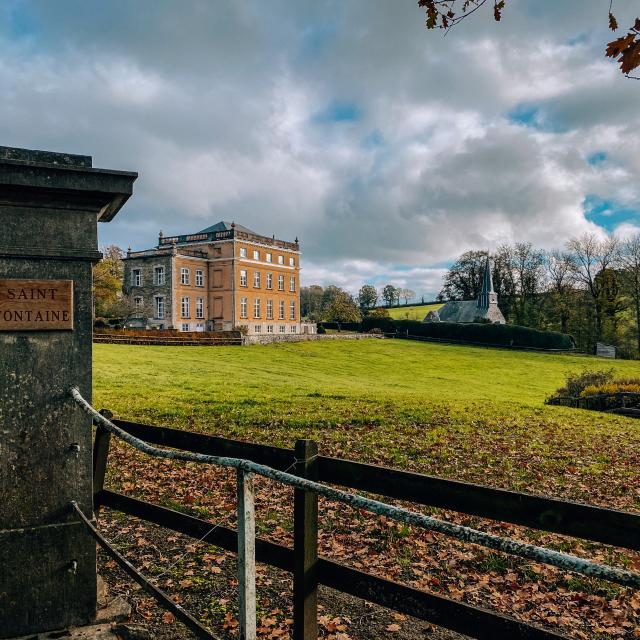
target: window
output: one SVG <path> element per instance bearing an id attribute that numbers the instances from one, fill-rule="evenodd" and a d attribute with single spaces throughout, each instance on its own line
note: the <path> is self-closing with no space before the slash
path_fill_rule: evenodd
<path id="1" fill-rule="evenodd" d="M 190 269 L 182 267 L 184 268 L 181 268 L 181 284 L 185 285 L 189 285 L 189 270 Z"/>
<path id="2" fill-rule="evenodd" d="M 243 296 L 240 300 L 240 317 L 243 318 L 247 318 L 248 316 L 247 303 L 247 298 Z"/>
<path id="3" fill-rule="evenodd" d="M 280 299 L 279 304 L 279 319 L 284 321 L 285 317 L 285 301 Z"/>
<path id="4" fill-rule="evenodd" d="M 267 319 L 273 319 L 273 299 L 272 301 L 271 299 L 267 301 L 266 316 Z"/>
<path id="5" fill-rule="evenodd" d="M 291 301 L 290 302 L 290 320 L 295 320 L 296 318 L 296 305 L 294 300 L 293 300 Z"/>
<path id="6" fill-rule="evenodd" d="M 140 308 L 138 307 L 142 307 L 144 302 L 142 297 L 135 297 L 134 300 L 135 307 Z"/>
<path id="7" fill-rule="evenodd" d="M 261 333 L 261 325 L 254 325 L 254 332 L 257 333 Z"/>
<path id="8" fill-rule="evenodd" d="M 256 288 L 260 288 L 260 272 L 258 271 L 254 271 L 253 280 L 253 287 Z"/>
<path id="9" fill-rule="evenodd" d="M 154 279 L 155 285 L 161 286 L 165 284 L 165 270 L 163 266 L 158 266 L 154 268 Z"/>
<path id="10" fill-rule="evenodd" d="M 241 269 L 240 272 L 240 286 L 242 286 L 246 287 L 247 285 L 247 270 L 245 269 Z"/>
<path id="11" fill-rule="evenodd" d="M 273 334 L 274 332 L 274 326 L 272 325 L 267 325 L 267 333 L 269 333 Z"/>
<path id="12" fill-rule="evenodd" d="M 182 323 L 181 328 L 182 331 L 184 332 L 188 332 L 190 327 L 188 323 Z"/>
<path id="13" fill-rule="evenodd" d="M 272 261 L 272 253 L 266 253 L 265 257 L 266 261 L 266 262 L 271 263 Z"/>
<path id="14" fill-rule="evenodd" d="M 253 259 L 255 260 L 259 260 L 259 251 L 257 250 L 253 250 Z"/>
<path id="15" fill-rule="evenodd" d="M 133 269 L 132 272 L 132 286 L 138 287 L 142 286 L 142 274 L 141 269 Z"/>
<path id="16" fill-rule="evenodd" d="M 189 318 L 190 316 L 190 301 L 189 297 L 182 297 L 181 302 L 181 317 L 185 318 Z"/>
<path id="17" fill-rule="evenodd" d="M 295 266 L 295 259 L 292 257 L 290 257 L 289 260 L 289 266 Z"/>
<path id="18" fill-rule="evenodd" d="M 273 287 L 273 274 L 271 273 L 267 273 L 266 278 L 266 288 L 268 289 L 272 289 Z"/>
<path id="19" fill-rule="evenodd" d="M 244 247 L 240 247 L 240 257 L 245 258 L 247 257 L 247 249 Z"/>
<path id="20" fill-rule="evenodd" d="M 290 328 L 290 332 L 293 333 L 297 333 L 297 326 L 295 325 L 291 325 Z"/>
<path id="21" fill-rule="evenodd" d="M 155 317 L 158 319 L 164 319 L 164 313 L 165 312 L 164 305 L 164 297 L 158 295 L 155 299 Z"/>
<path id="22" fill-rule="evenodd" d="M 296 290 L 296 285 L 295 278 L 296 277 L 292 276 L 290 278 L 290 292 L 295 292 Z"/>
<path id="23" fill-rule="evenodd" d="M 199 319 L 203 319 L 204 317 L 204 299 L 200 297 L 196 299 L 196 318 Z"/>
<path id="24" fill-rule="evenodd" d="M 286 330 L 286 326 L 284 325 L 279 325 L 279 333 L 284 334 Z"/>
<path id="25" fill-rule="evenodd" d="M 201 287 L 205 286 L 204 285 L 204 277 L 203 270 L 196 270 L 195 282 L 196 286 Z"/>
<path id="26" fill-rule="evenodd" d="M 279 276 L 278 274 L 278 290 L 280 291 L 284 291 L 284 275 L 280 274 Z"/>
<path id="27" fill-rule="evenodd" d="M 278 264 L 284 265 L 284 256 L 282 255 L 278 255 Z"/>
<path id="28" fill-rule="evenodd" d="M 255 298 L 257 299 L 254 299 L 254 318 L 260 318 L 261 316 L 261 301 L 259 298 Z"/>

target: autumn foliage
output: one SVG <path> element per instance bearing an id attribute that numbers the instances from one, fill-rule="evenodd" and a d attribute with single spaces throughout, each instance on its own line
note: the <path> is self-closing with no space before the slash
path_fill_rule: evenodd
<path id="1" fill-rule="evenodd" d="M 426 29 L 434 29 L 439 28 L 447 30 L 475 12 L 488 2 L 488 0 L 418 0 L 418 6 L 426 11 Z M 636 18 L 634 24 L 626 35 L 608 43 L 605 56 L 613 58 L 619 63 L 621 72 L 627 76 L 634 70 L 640 66 L 640 18 Z M 496 21 L 501 21 L 506 0 L 493 0 L 493 16 Z M 618 30 L 618 23 L 614 14 L 609 10 L 608 19 L 608 26 L 613 31 Z"/>

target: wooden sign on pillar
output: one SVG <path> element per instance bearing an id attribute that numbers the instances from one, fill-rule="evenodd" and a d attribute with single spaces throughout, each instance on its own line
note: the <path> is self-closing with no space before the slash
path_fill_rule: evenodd
<path id="1" fill-rule="evenodd" d="M 97 221 L 110 221 L 130 196 L 137 174 L 92 168 L 91 157 L 0 147 L 0 638 L 10 638 L 90 623 L 96 612 L 96 553 L 93 539 L 68 506 L 75 500 L 87 515 L 92 514 L 91 420 L 69 399 L 68 388 L 78 386 L 86 399 L 91 395 L 92 349 L 92 266 L 100 257 L 97 245 Z"/>

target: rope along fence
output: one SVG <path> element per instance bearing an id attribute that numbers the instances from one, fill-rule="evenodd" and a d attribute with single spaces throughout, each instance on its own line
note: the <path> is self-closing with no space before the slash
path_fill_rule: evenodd
<path id="1" fill-rule="evenodd" d="M 261 464 L 245 459 L 163 449 L 150 445 L 120 428 L 96 410 L 84 399 L 76 388 L 72 388 L 69 393 L 76 403 L 92 418 L 95 423 L 142 452 L 155 457 L 214 465 L 235 469 L 238 473 L 239 502 L 242 493 L 246 501 L 247 493 L 243 488 L 253 473 L 307 492 L 404 523 L 497 551 L 503 552 L 594 578 L 605 580 L 636 589 L 640 587 L 640 575 L 615 567 L 599 564 L 583 558 L 490 534 L 468 527 L 457 525 L 406 509 L 347 492 Z M 238 548 L 250 553 L 249 547 L 255 544 L 255 525 L 251 493 L 248 516 L 250 521 L 248 527 L 242 522 L 239 503 L 238 541 Z M 252 615 L 245 601 L 245 616 L 255 616 L 255 608 Z M 241 605 L 241 626 L 245 626 Z M 246 637 L 253 637 L 249 628 Z M 255 593 L 255 582 L 251 590 Z"/>

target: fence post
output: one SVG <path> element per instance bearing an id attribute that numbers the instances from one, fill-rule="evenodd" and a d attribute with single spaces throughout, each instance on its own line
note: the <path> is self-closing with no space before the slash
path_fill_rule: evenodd
<path id="1" fill-rule="evenodd" d="M 95 513 L 98 513 L 100 506 L 98 499 L 99 493 L 103 490 L 111 435 L 112 434 L 99 424 L 96 428 L 93 450 L 93 508 Z M 103 409 L 99 412 L 110 421 L 113 416 L 112 412 L 107 409 Z"/>
<path id="2" fill-rule="evenodd" d="M 317 570 L 318 548 L 318 494 L 295 489 L 294 498 L 294 629 L 293 640 L 314 640 L 318 637 L 317 620 L 317 601 L 318 579 Z M 313 480 L 317 480 L 317 443 L 311 440 L 298 440 L 295 445 L 296 475 Z"/>
<path id="3" fill-rule="evenodd" d="M 237 475 L 237 508 L 238 530 L 238 580 L 240 640 L 256 640 L 256 598 L 255 533 L 255 512 L 253 475 L 238 468 Z"/>

